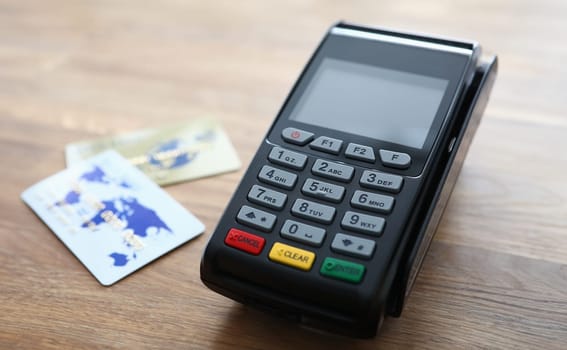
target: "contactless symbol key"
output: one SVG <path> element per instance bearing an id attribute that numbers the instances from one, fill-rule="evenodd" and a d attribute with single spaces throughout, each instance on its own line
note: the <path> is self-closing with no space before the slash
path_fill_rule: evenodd
<path id="1" fill-rule="evenodd" d="M 375 244 L 374 240 L 365 239 L 353 236 L 340 233 L 337 233 L 331 245 L 331 249 L 338 252 L 356 257 L 365 258 L 370 258 L 374 252 Z"/>

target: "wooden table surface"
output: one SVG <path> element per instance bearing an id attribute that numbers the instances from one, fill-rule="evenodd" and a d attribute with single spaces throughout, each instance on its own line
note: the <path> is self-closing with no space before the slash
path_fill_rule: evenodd
<path id="1" fill-rule="evenodd" d="M 152 1 L 0 0 L 0 338 L 0 349 L 28 348 L 53 349 L 71 348 L 306 349 L 508 348 L 567 349 L 567 2 L 562 0 L 376 1 Z M 238 181 L 297 76 L 328 27 L 338 20 L 474 39 L 482 43 L 486 52 L 500 55 L 500 70 L 492 97 L 423 268 L 401 319 L 387 319 L 379 339 L 355 340 L 315 333 L 244 307 L 205 288 L 200 281 L 198 268 L 202 251 Z M 22 190 L 65 167 L 63 149 L 70 142 L 202 117 L 213 116 L 223 123 L 244 165 L 241 171 L 167 187 L 166 191 L 206 224 L 206 233 L 111 287 L 102 287 L 19 198 Z"/>

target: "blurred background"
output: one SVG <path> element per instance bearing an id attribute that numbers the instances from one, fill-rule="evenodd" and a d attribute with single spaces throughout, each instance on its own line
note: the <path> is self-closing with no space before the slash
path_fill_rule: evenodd
<path id="1" fill-rule="evenodd" d="M 0 190 L 0 348 L 166 347 L 231 349 L 302 348 L 527 348 L 562 349 L 567 341 L 567 188 L 564 175 L 567 168 L 567 2 L 562 0 L 378 1 L 262 1 L 0 0 Z M 300 72 L 328 28 L 338 20 L 479 41 L 486 54 L 499 54 L 499 73 L 488 107 L 446 212 L 402 318 L 387 321 L 381 337 L 367 342 L 328 338 L 244 308 L 207 290 L 199 281 L 198 268 L 201 251 L 247 165 Z M 169 187 L 168 192 L 206 223 L 205 235 L 108 290 L 99 285 L 18 199 L 23 189 L 65 167 L 63 149 L 67 143 L 201 117 L 212 116 L 223 123 L 244 165 L 239 172 Z M 107 309 L 119 310 L 114 321 L 92 316 Z M 80 321 L 67 318 L 80 310 L 85 312 Z"/>

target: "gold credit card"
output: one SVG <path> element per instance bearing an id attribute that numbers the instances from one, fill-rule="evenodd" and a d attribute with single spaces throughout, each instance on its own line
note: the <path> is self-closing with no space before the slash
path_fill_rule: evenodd
<path id="1" fill-rule="evenodd" d="M 114 149 L 136 166 L 157 183 L 161 185 L 165 185 L 237 170 L 240 166 L 240 162 L 233 146 L 219 123 L 212 119 L 200 119 L 157 128 L 153 128 L 97 139 L 68 144 L 65 149 L 67 166 L 80 162 L 108 149 Z"/>

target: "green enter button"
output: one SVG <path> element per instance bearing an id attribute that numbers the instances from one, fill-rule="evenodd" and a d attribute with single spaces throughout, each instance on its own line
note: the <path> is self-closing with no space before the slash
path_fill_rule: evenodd
<path id="1" fill-rule="evenodd" d="M 361 281 L 365 271 L 365 266 L 360 264 L 338 259 L 327 257 L 324 261 L 321 267 L 320 272 L 322 275 L 341 280 L 347 281 L 353 283 L 358 283 Z"/>

